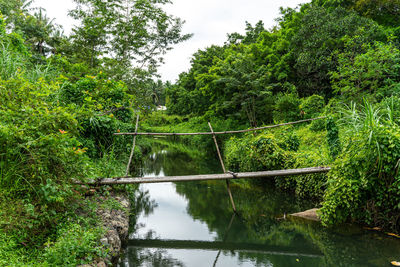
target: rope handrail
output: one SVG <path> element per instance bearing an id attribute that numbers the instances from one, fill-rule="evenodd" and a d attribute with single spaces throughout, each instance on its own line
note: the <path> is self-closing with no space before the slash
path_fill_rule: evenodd
<path id="1" fill-rule="evenodd" d="M 150 133 L 140 132 L 132 133 L 128 132 L 124 133 L 114 133 L 114 135 L 139 135 L 160 136 L 173 136 L 194 135 L 211 135 L 232 134 L 249 132 L 267 129 L 297 124 L 317 120 L 324 119 L 327 117 L 325 116 L 321 117 L 320 117 L 309 119 L 301 120 L 293 122 L 279 124 L 249 129 L 232 131 L 214 132 L 208 132 L 186 133 Z"/>

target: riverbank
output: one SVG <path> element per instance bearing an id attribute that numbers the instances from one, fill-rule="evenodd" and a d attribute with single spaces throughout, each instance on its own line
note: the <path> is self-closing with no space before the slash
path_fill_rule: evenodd
<path id="1" fill-rule="evenodd" d="M 92 196 L 93 201 L 100 207 L 96 210 L 96 214 L 101 222 L 104 231 L 100 240 L 103 247 L 105 257 L 97 259 L 92 263 L 90 264 L 81 265 L 80 267 L 102 267 L 115 265 L 118 260 L 121 253 L 123 243 L 127 240 L 129 227 L 129 217 L 131 204 L 129 198 L 126 194 L 122 193 L 111 192 L 108 196 Z M 109 204 L 104 205 L 105 203 Z"/>

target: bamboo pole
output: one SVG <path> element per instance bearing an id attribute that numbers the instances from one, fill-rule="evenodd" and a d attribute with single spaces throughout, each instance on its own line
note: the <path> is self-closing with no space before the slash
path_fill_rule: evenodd
<path id="1" fill-rule="evenodd" d="M 213 138 L 217 151 L 217 152 L 219 159 L 220 163 L 224 173 L 226 173 L 225 165 L 224 164 L 219 148 L 212 126 L 210 122 L 208 122 L 208 124 L 212 134 L 213 134 Z"/>
<path id="2" fill-rule="evenodd" d="M 215 133 L 208 132 L 186 133 L 147 133 L 141 132 L 129 133 L 114 133 L 114 135 L 137 135 L 158 136 L 177 136 L 198 135 L 211 135 L 232 134 L 243 133 L 262 130 L 267 129 L 285 126 L 298 124 L 326 118 L 327 117 L 320 117 L 316 118 L 308 119 L 298 121 L 273 125 L 249 129 L 232 131 L 214 132 Z"/>
<path id="3" fill-rule="evenodd" d="M 208 122 L 209 127 L 211 131 L 212 134 L 213 132 L 213 138 L 217 151 L 220 162 L 224 173 L 226 173 L 225 165 L 224 164 L 219 148 L 218 143 L 216 139 L 216 135 L 214 133 L 212 126 L 210 122 Z M 234 212 L 236 212 L 236 208 L 233 197 L 231 191 L 230 186 L 228 178 L 226 181 L 227 189 L 231 203 L 232 207 Z"/>
<path id="4" fill-rule="evenodd" d="M 133 143 L 132 148 L 129 159 L 126 170 L 126 172 L 125 176 L 128 176 L 129 174 L 130 165 L 131 165 L 136 143 L 136 139 L 137 135 L 136 134 L 133 138 Z M 136 120 L 135 134 L 136 132 L 137 134 L 138 129 L 139 119 L 139 115 L 138 113 Z"/>
<path id="5" fill-rule="evenodd" d="M 207 174 L 199 175 L 177 176 L 151 177 L 126 177 L 106 178 L 102 178 L 90 180 L 85 182 L 75 180 L 75 184 L 88 185 L 108 185 L 129 184 L 152 183 L 176 182 L 195 181 L 215 180 L 238 179 L 266 178 L 270 177 L 289 176 L 309 174 L 326 173 L 332 169 L 329 167 L 311 167 L 309 168 L 294 169 L 280 170 L 266 171 L 256 172 L 241 172 L 235 174 L 235 176 L 228 173 L 220 174 Z"/>
<path id="6" fill-rule="evenodd" d="M 233 213 L 229 224 L 227 229 L 224 235 L 224 237 L 222 241 L 222 243 L 225 243 L 226 241 L 231 228 L 236 215 L 236 213 Z M 216 265 L 220 256 L 220 255 L 222 251 L 222 249 L 220 249 L 217 254 L 213 264 L 213 267 L 216 267 Z"/>

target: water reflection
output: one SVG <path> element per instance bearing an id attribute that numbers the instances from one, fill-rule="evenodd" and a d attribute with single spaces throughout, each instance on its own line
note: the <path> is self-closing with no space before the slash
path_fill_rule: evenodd
<path id="1" fill-rule="evenodd" d="M 317 223 L 283 219 L 284 215 L 314 207 L 315 203 L 296 199 L 292 195 L 277 191 L 270 185 L 261 189 L 244 190 L 234 186 L 232 190 L 240 216 L 233 216 L 224 181 L 206 183 L 190 182 L 173 184 L 169 183 L 164 184 L 142 185 L 138 193 L 131 228 L 130 240 L 126 254 L 119 266 L 388 266 L 391 260 L 400 260 L 400 241 L 380 233 L 367 231 L 355 226 L 345 226 L 338 229 L 325 229 Z M 181 175 L 219 172 L 218 161 L 212 157 L 207 159 L 195 157 L 190 152 L 171 147 L 155 146 L 153 153 L 143 165 L 142 172 L 144 176 Z"/>

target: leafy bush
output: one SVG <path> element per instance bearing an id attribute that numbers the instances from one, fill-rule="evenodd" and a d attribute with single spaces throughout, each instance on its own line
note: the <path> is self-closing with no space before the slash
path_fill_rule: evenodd
<path id="1" fill-rule="evenodd" d="M 158 126 L 175 125 L 180 123 L 183 122 L 184 118 L 177 115 L 167 115 L 166 113 L 162 112 L 153 112 L 146 116 L 146 123 L 147 123 L 152 126 Z"/>
<path id="2" fill-rule="evenodd" d="M 328 144 L 331 158 L 334 159 L 337 157 L 341 150 L 341 144 L 339 138 L 339 131 L 333 119 L 334 118 L 329 117 L 326 121 L 327 137 Z"/>
<path id="3" fill-rule="evenodd" d="M 321 119 L 319 120 L 315 120 L 311 122 L 310 127 L 309 129 L 314 132 L 317 132 L 322 131 L 326 129 L 326 124 L 325 120 Z"/>
<path id="4" fill-rule="evenodd" d="M 386 117 L 387 119 L 388 120 L 398 125 L 400 125 L 400 96 L 394 95 L 393 96 L 386 98 L 383 99 L 377 106 L 380 111 L 381 109 L 382 116 Z"/>
<path id="5" fill-rule="evenodd" d="M 279 122 L 283 121 L 286 122 L 295 121 L 301 118 L 300 105 L 301 102 L 297 95 L 293 94 L 284 94 L 277 97 L 274 114 L 274 121 Z"/>
<path id="6" fill-rule="evenodd" d="M 227 143 L 225 149 L 226 153 L 225 155 L 227 167 L 234 171 L 253 171 L 274 170 L 283 169 L 287 161 L 291 159 L 290 154 L 280 147 L 277 139 L 271 134 L 261 134 L 256 137 L 249 135 L 239 141 L 235 138 L 231 138 Z"/>
<path id="7" fill-rule="evenodd" d="M 281 132 L 279 136 L 279 143 L 278 141 L 279 146 L 285 150 L 292 151 L 296 151 L 299 149 L 300 145 L 300 140 L 298 136 L 292 131 L 288 131 L 290 132 Z"/>
<path id="8" fill-rule="evenodd" d="M 28 250 L 27 248 L 23 247 L 14 239 L 0 230 L 0 266 L 37 266 L 39 265 L 37 260 L 33 260 L 38 258 L 38 250 Z"/>
<path id="9" fill-rule="evenodd" d="M 58 238 L 54 243 L 47 243 L 48 246 L 45 250 L 44 256 L 45 262 L 51 266 L 76 266 L 91 263 L 97 258 L 104 257 L 105 250 L 99 242 L 102 231 L 101 229 L 84 229 L 81 225 L 74 223 L 63 226 L 59 229 L 57 234 Z"/>
<path id="10" fill-rule="evenodd" d="M 226 166 L 229 170 L 238 172 L 254 171 L 277 170 L 284 169 L 286 165 L 293 161 L 293 157 L 291 152 L 285 150 L 279 145 L 280 141 L 272 134 L 261 134 L 255 137 L 249 134 L 242 138 L 232 138 L 225 143 L 225 162 Z M 279 187 L 284 187 L 283 183 L 286 183 L 280 176 L 274 180 Z M 261 181 L 251 180 L 252 183 L 266 182 L 266 180 L 260 180 Z"/>
<path id="11" fill-rule="evenodd" d="M 372 45 L 364 45 L 366 52 L 356 55 L 352 54 L 352 51 L 343 53 L 339 55 L 339 65 L 337 71 L 331 72 L 332 86 L 335 91 L 346 97 L 350 97 L 354 100 L 364 97 L 369 94 L 375 98 L 380 100 L 393 94 L 398 94 L 400 86 L 400 51 L 396 46 L 391 43 L 385 44 L 380 42 L 376 42 Z M 347 45 L 351 47 L 354 40 L 349 39 Z"/>
<path id="12" fill-rule="evenodd" d="M 328 186 L 321 211 L 321 217 L 324 224 L 330 224 L 343 222 L 351 218 L 358 221 L 395 229 L 399 210 L 400 195 L 399 191 L 400 179 L 398 171 L 400 156 L 400 127 L 388 120 L 383 120 L 367 102 L 364 111 L 355 113 L 349 120 L 361 119 L 355 122 L 346 124 L 351 126 L 347 144 L 332 166 L 332 170 L 328 176 Z"/>
<path id="13" fill-rule="evenodd" d="M 313 95 L 303 99 L 300 105 L 300 109 L 305 119 L 314 118 L 318 117 L 323 111 L 324 105 L 325 107 L 325 102 L 323 97 L 318 95 Z"/>

